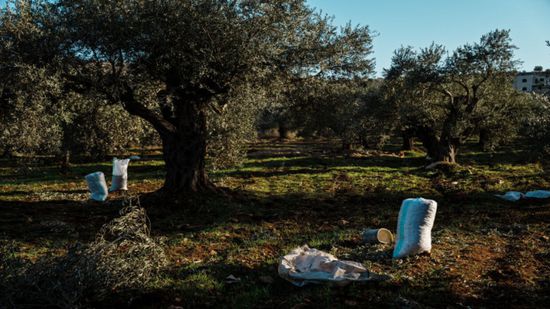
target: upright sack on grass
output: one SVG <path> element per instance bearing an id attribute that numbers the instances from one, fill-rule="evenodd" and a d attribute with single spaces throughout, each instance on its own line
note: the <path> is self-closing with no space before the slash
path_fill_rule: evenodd
<path id="1" fill-rule="evenodd" d="M 90 198 L 93 200 L 102 202 L 105 201 L 108 195 L 107 183 L 106 183 L 104 174 L 101 172 L 95 172 L 85 176 L 91 196 Z"/>
<path id="2" fill-rule="evenodd" d="M 127 172 L 130 159 L 121 159 L 113 158 L 113 162 L 112 179 L 111 187 L 109 191 L 112 192 L 120 190 L 128 190 L 127 185 L 128 176 Z"/>
<path id="3" fill-rule="evenodd" d="M 435 219 L 437 208 L 437 202 L 433 200 L 429 200 L 421 198 L 411 198 L 403 201 L 399 214 L 398 220 L 396 245 L 393 254 L 393 258 L 397 259 L 412 255 L 431 251 L 431 232 Z"/>

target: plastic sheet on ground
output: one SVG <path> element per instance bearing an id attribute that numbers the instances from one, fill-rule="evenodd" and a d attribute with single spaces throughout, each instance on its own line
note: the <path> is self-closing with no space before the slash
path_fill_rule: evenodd
<path id="1" fill-rule="evenodd" d="M 507 192 L 503 195 L 494 195 L 500 198 L 505 200 L 514 202 L 519 200 L 523 197 L 523 193 L 515 191 L 509 191 L 511 192 Z"/>
<path id="2" fill-rule="evenodd" d="M 526 194 L 519 192 L 515 191 L 511 191 L 507 192 L 503 195 L 494 195 L 505 200 L 513 202 L 516 202 L 522 199 L 550 199 L 550 191 L 542 190 L 534 190 L 536 191 L 531 191 L 524 193 Z"/>
<path id="3" fill-rule="evenodd" d="M 538 190 L 534 191 L 530 191 L 526 193 L 525 192 L 525 197 L 528 198 L 545 199 L 550 198 L 550 191 L 542 190 Z"/>
<path id="4" fill-rule="evenodd" d="M 389 277 L 370 273 L 361 263 L 350 261 L 339 260 L 334 256 L 325 252 L 304 246 L 292 250 L 289 254 L 284 256 L 280 261 L 278 271 L 279 275 L 293 284 L 300 287 L 310 283 L 318 284 L 329 282 L 334 282 L 340 285 L 344 285 L 352 282 L 373 281 L 380 281 L 385 280 Z"/>

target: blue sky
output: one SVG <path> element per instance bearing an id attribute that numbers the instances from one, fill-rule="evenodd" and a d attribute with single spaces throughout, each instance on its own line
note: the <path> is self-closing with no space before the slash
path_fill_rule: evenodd
<path id="1" fill-rule="evenodd" d="M 377 65 L 377 76 L 381 75 L 383 69 L 389 66 L 393 51 L 403 45 L 410 45 L 416 47 L 424 47 L 434 42 L 444 45 L 450 51 L 463 44 L 478 41 L 481 35 L 495 29 L 510 29 L 514 44 L 519 48 L 516 52 L 516 57 L 523 61 L 522 70 L 531 70 L 536 65 L 541 65 L 545 68 L 550 68 L 550 48 L 546 47 L 545 41 L 550 39 L 550 0 L 307 0 L 310 6 L 315 7 L 335 18 L 334 22 L 338 25 L 343 25 L 350 21 L 354 24 L 367 25 L 379 34 L 374 41 L 374 55 Z M 1 5 L 6 0 L 0 0 Z"/>
<path id="2" fill-rule="evenodd" d="M 522 70 L 532 70 L 535 65 L 542 65 L 545 69 L 550 67 L 550 48 L 546 46 L 545 41 L 550 39 L 550 0 L 307 0 L 310 6 L 315 7 L 335 18 L 335 24 L 343 25 L 350 21 L 354 25 L 367 25 L 379 34 L 374 40 L 374 55 L 377 65 L 377 75 L 380 76 L 383 68 L 388 68 L 393 51 L 403 45 L 410 45 L 416 47 L 424 47 L 434 42 L 444 45 L 450 52 L 462 44 L 478 41 L 481 35 L 495 29 L 510 29 L 513 42 L 519 49 L 515 52 L 517 58 L 523 61 Z"/>

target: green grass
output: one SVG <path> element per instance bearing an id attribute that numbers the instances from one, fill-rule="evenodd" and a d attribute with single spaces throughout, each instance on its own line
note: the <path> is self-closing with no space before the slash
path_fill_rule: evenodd
<path id="1" fill-rule="evenodd" d="M 550 209 L 548 204 L 511 204 L 497 199 L 492 195 L 510 190 L 550 189 L 550 177 L 539 163 L 525 157 L 525 152 L 506 149 L 490 154 L 479 152 L 473 147 L 465 149 L 459 158 L 463 165 L 444 171 L 424 169 L 423 153 L 415 151 L 401 155 L 385 152 L 368 155 L 358 153 L 347 159 L 333 152 L 330 144 L 295 143 L 260 143 L 250 146 L 262 156 L 251 154 L 242 167 L 213 172 L 210 176 L 218 186 L 228 189 L 229 196 L 201 197 L 185 209 L 173 210 L 167 215 L 160 205 L 149 205 L 153 234 L 164 238 L 171 265 L 158 281 L 142 291 L 136 291 L 134 306 L 155 308 L 173 305 L 187 307 L 208 306 L 245 308 L 254 307 L 408 307 L 448 307 L 541 306 L 548 303 L 550 273 L 549 258 Z M 49 252 L 62 255 L 66 246 L 76 241 L 88 242 L 102 224 L 114 217 L 120 206 L 115 202 L 99 205 L 88 202 L 84 174 L 100 170 L 109 175 L 111 163 L 76 164 L 67 175 L 60 174 L 55 167 L 37 167 L 23 175 L 8 166 L 0 169 L 0 236 L 17 243 L 20 257 L 32 259 Z M 293 248 L 305 244 L 329 252 L 341 258 L 362 262 L 373 272 L 391 275 L 392 279 L 384 283 L 339 287 L 326 285 L 297 288 L 277 276 L 278 259 Z M 386 227 L 394 232 L 401 199 L 419 196 L 436 199 L 440 204 L 433 233 L 433 250 L 430 256 L 418 256 L 399 261 L 392 261 L 390 245 L 369 246 L 361 243 L 360 232 L 365 227 Z M 163 162 L 154 157 L 150 160 L 131 162 L 129 172 L 131 194 L 155 191 L 162 185 Z M 240 282 L 230 283 L 225 279 L 230 275 L 240 278 Z"/>

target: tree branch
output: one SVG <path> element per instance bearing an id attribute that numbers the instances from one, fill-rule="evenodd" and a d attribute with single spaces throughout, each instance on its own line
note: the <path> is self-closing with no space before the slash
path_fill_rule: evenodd
<path id="1" fill-rule="evenodd" d="M 469 98 L 470 94 L 470 89 L 467 84 L 462 81 L 461 80 L 452 78 L 451 81 L 459 85 L 466 91 L 466 94 Z"/>
<path id="2" fill-rule="evenodd" d="M 172 134 L 176 131 L 176 127 L 169 121 L 146 107 L 137 101 L 135 97 L 133 89 L 130 86 L 126 85 L 125 86 L 124 92 L 120 98 L 121 105 L 131 114 L 140 117 L 148 122 L 158 131 L 161 136 L 164 136 Z"/>

